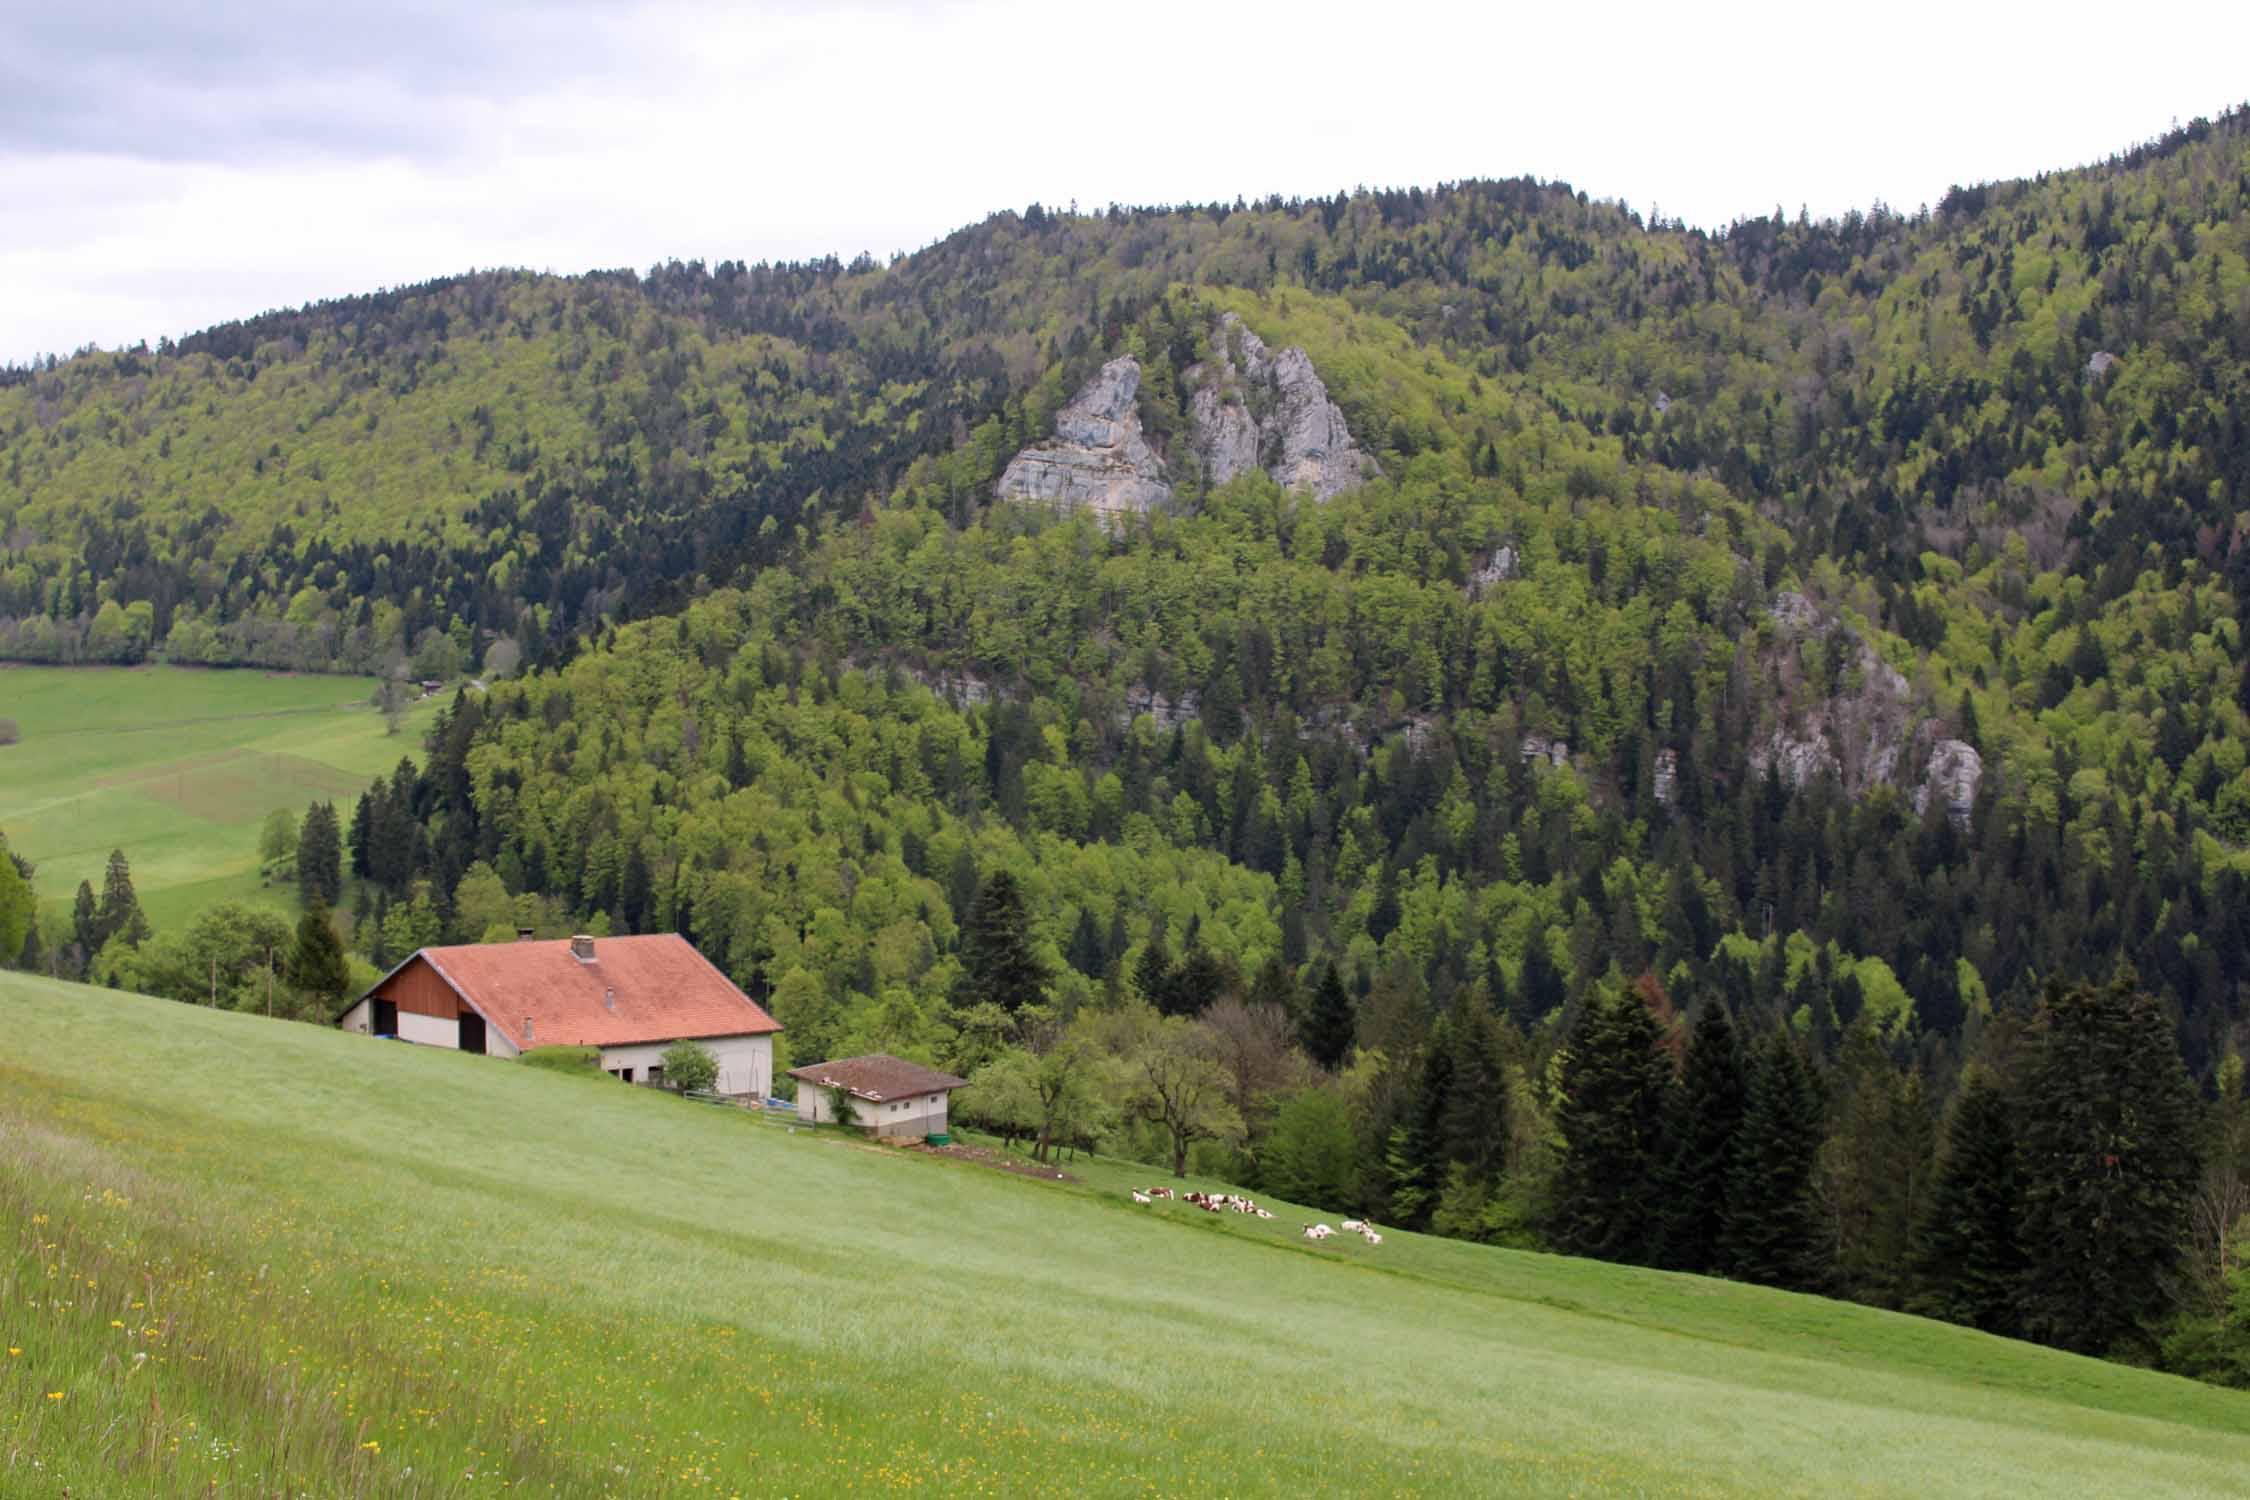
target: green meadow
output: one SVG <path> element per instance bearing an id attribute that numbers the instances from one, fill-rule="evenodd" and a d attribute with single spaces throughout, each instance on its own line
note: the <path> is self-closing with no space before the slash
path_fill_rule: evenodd
<path id="1" fill-rule="evenodd" d="M 2237 1497 L 2250 1470 L 2250 1397 L 1856 1306 L 1704 1280 L 1389 1233 L 1381 1246 L 1297 1238 L 1309 1214 L 1279 1203 L 1272 1223 L 1126 1199 L 1152 1173 L 1110 1162 L 1064 1163 L 1077 1181 L 1034 1180 L 585 1078 L 7 974 L 0 1004 L 0 1493 L 30 1496 L 800 1495 L 904 1491 L 966 1495 L 1389 1494 L 1684 1497 Z"/>
<path id="2" fill-rule="evenodd" d="M 343 817 L 370 779 L 412 751 L 437 702 L 415 704 L 394 737 L 369 702 L 373 679 L 160 666 L 133 668 L 0 666 L 0 716 L 19 725 L 20 743 L 0 748 L 0 831 L 38 868 L 37 888 L 44 905 L 64 909 L 81 879 L 99 889 L 110 849 L 125 849 L 144 908 L 158 928 L 181 926 L 209 903 L 223 898 L 293 906 L 294 892 L 260 885 L 257 830 L 268 812 L 334 798 Z"/>

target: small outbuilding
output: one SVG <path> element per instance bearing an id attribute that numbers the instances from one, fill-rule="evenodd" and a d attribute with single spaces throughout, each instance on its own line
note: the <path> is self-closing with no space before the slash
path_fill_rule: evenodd
<path id="1" fill-rule="evenodd" d="M 879 1137 L 915 1137 L 946 1134 L 950 1092 L 966 1084 L 963 1078 L 884 1054 L 878 1054 L 816 1063 L 789 1070 L 788 1076 L 797 1081 L 797 1115 L 812 1124 L 834 1121 L 830 1090 L 840 1090 L 850 1101 L 855 1124 Z"/>
<path id="2" fill-rule="evenodd" d="M 678 1040 L 697 1040 L 718 1061 L 717 1093 L 763 1099 L 772 1082 L 773 1036 L 783 1028 L 681 936 L 663 934 L 423 948 L 395 967 L 337 1019 L 342 1030 L 508 1058 L 545 1045 L 598 1047 L 601 1067 L 628 1083 L 663 1083 L 663 1052 Z"/>

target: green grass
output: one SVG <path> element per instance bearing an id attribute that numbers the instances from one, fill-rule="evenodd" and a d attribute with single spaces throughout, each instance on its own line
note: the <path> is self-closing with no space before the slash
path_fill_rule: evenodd
<path id="1" fill-rule="evenodd" d="M 1414 1237 L 1305 1246 L 1294 1208 L 1272 1223 L 1127 1202 L 1123 1189 L 1154 1174 L 1112 1162 L 1069 1163 L 1083 1184 L 1035 1181 L 537 1069 L 8 975 L 0 985 L 0 1312 L 0 1476 L 0 1492 L 61 1495 L 790 1495 L 897 1490 L 971 1494 L 1466 1493 L 1532 1496 L 2228 1496 L 2250 1470 L 2250 1398 L 1867 1309 L 1720 1283 Z"/>
<path id="2" fill-rule="evenodd" d="M 214 899 L 235 899 L 288 907 L 295 893 L 260 885 L 256 844 L 260 821 L 278 806 L 298 811 L 315 798 L 335 798 L 343 815 L 367 781 L 413 751 L 436 702 L 417 704 L 394 737 L 368 703 L 372 679 L 186 668 L 49 668 L 0 666 L 0 716 L 17 720 L 23 741 L 0 749 L 0 830 L 36 867 L 42 903 L 65 910 L 80 879 L 99 890 L 109 850 L 126 850 L 145 911 L 159 928 L 182 925 Z"/>

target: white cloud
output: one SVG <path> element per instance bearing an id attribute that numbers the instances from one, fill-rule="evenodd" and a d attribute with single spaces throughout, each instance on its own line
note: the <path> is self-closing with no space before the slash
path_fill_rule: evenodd
<path id="1" fill-rule="evenodd" d="M 710 6 L 440 9 L 308 33 L 304 7 L 268 0 L 299 29 L 240 66 L 214 65 L 256 27 L 258 6 L 232 7 L 230 27 L 163 33 L 85 63 L 107 92 L 99 122 L 0 120 L 0 358 L 175 334 L 266 308 L 503 263 L 570 271 L 683 257 L 762 259 L 912 249 L 1003 205 L 1191 201 L 1530 173 L 1710 226 L 1776 206 L 1830 214 L 1881 199 L 1908 209 L 1957 182 L 2026 174 L 2094 159 L 2231 102 L 2250 30 L 2250 7 L 2215 7 L 2180 16 L 1915 4 L 1845 15 L 1799 5 L 1563 7 L 1297 4 Z M 45 95 L 71 97 L 75 32 L 38 53 Z M 437 15 L 483 15 L 483 25 L 437 24 Z"/>

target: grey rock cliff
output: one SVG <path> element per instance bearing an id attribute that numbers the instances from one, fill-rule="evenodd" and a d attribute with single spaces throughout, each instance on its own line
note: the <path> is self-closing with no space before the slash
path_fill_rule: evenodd
<path id="1" fill-rule="evenodd" d="M 1138 515 L 1168 500 L 1171 494 L 1160 460 L 1146 442 L 1134 404 L 1141 376 L 1139 362 L 1127 355 L 1107 362 L 1057 415 L 1054 441 L 1024 449 L 1011 461 L 995 486 L 997 500 L 1047 504 L 1063 510 L 1087 509 L 1106 514 Z"/>
<path id="2" fill-rule="evenodd" d="M 1274 354 L 1234 313 L 1220 318 L 1216 358 L 1187 372 L 1192 388 L 1189 401 L 1192 440 L 1210 484 L 1220 485 L 1249 469 L 1262 469 L 1281 486 L 1323 501 L 1381 474 L 1376 461 L 1357 446 L 1340 411 L 1303 350 L 1292 346 Z"/>
<path id="3" fill-rule="evenodd" d="M 1916 789 L 1914 804 L 1918 813 L 1925 809 L 1931 796 L 1936 795 L 1946 808 L 1949 816 L 1957 825 L 1966 826 L 1973 811 L 1983 772 L 1981 756 L 1975 748 L 1962 741 L 1947 738 L 1937 742 L 1933 748 L 1923 784 Z"/>

